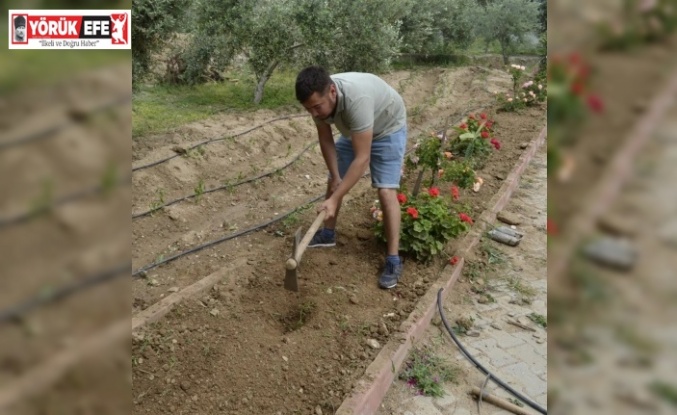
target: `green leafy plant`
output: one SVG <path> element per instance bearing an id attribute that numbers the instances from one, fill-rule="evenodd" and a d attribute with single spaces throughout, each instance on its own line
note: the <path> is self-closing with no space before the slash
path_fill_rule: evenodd
<path id="1" fill-rule="evenodd" d="M 466 160 L 450 161 L 443 164 L 442 180 L 446 182 L 450 182 L 455 184 L 461 188 L 467 189 L 472 187 L 477 178 L 470 161 Z"/>
<path id="2" fill-rule="evenodd" d="M 401 192 L 398 196 L 402 213 L 400 236 L 400 250 L 405 253 L 411 255 L 418 261 L 428 261 L 433 257 L 443 252 L 446 242 L 469 229 L 468 225 L 473 223 L 471 218 L 463 213 L 458 213 L 453 210 L 451 204 L 447 202 L 446 197 L 441 196 L 439 188 L 433 187 L 426 193 L 422 193 L 416 197 L 410 197 Z M 385 242 L 385 228 L 382 218 L 382 212 L 375 205 L 372 209 L 372 214 L 376 220 L 375 231 L 377 238 Z"/>
<path id="3" fill-rule="evenodd" d="M 497 150 L 501 147 L 500 142 L 495 138 L 493 129 L 494 123 L 484 112 L 478 115 L 470 114 L 464 122 L 457 126 L 453 127 L 455 135 L 450 142 L 450 151 L 456 155 L 468 159 L 472 159 L 474 166 L 482 166 L 487 157 L 492 151 L 492 147 Z"/>
<path id="4" fill-rule="evenodd" d="M 428 351 L 418 348 L 414 348 L 411 353 L 408 360 L 405 364 L 404 370 L 400 373 L 399 378 L 417 390 L 417 394 L 436 397 L 440 397 L 444 395 L 444 391 L 442 387 L 443 382 L 456 382 L 459 372 L 458 368 L 456 368 L 443 361 L 440 357 L 433 355 Z"/>

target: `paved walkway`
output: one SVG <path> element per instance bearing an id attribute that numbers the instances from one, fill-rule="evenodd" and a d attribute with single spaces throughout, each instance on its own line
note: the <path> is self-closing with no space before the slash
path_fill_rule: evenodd
<path id="1" fill-rule="evenodd" d="M 522 177 L 518 188 L 505 210 L 521 220 L 518 230 L 526 234 L 518 247 L 511 247 L 484 239 L 477 249 L 491 252 L 498 263 L 495 270 L 486 274 L 480 273 L 472 278 L 476 285 L 484 283 L 489 287 L 487 291 L 496 302 L 478 303 L 482 296 L 470 291 L 469 273 L 472 268 L 467 268 L 445 302 L 445 315 L 451 326 L 459 315 L 473 317 L 476 336 L 458 336 L 463 345 L 481 364 L 506 383 L 545 407 L 547 403 L 547 339 L 546 330 L 525 317 L 532 313 L 547 316 L 546 215 L 547 180 L 545 148 L 541 148 Z M 415 391 L 400 380 L 395 381 L 389 390 L 378 413 L 380 415 L 466 415 L 478 413 L 477 403 L 468 395 L 472 386 L 482 386 L 485 376 L 464 357 L 436 317 L 420 343 L 427 345 L 434 354 L 463 368 L 458 384 L 445 384 L 445 396 L 441 398 L 416 396 Z M 510 413 L 485 402 L 482 406 L 482 415 L 502 415 Z M 508 400 L 514 397 L 490 381 L 486 391 Z M 531 327 L 533 331 L 521 328 L 506 322 L 515 319 Z"/>

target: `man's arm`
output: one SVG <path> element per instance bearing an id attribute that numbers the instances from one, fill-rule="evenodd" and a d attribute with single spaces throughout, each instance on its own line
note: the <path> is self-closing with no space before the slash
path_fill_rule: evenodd
<path id="1" fill-rule="evenodd" d="M 333 139 L 332 131 L 330 126 L 326 124 L 316 124 L 318 133 L 318 137 L 322 154 L 326 165 L 331 175 L 333 180 L 340 180 L 337 159 L 335 143 Z"/>
<path id="2" fill-rule="evenodd" d="M 350 135 L 355 157 L 348 169 L 341 183 L 331 197 L 337 200 L 341 199 L 359 180 L 365 172 L 369 165 L 371 152 L 371 147 L 373 135 L 373 129 Z"/>

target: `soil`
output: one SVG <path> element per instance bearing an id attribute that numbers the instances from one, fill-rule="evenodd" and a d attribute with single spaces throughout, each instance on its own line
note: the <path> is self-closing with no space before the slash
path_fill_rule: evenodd
<path id="1" fill-rule="evenodd" d="M 444 259 L 425 265 L 406 260 L 403 281 L 392 291 L 379 290 L 376 283 L 383 261 L 384 248 L 373 236 L 370 208 L 376 196 L 367 177 L 350 192 L 339 217 L 337 248 L 306 251 L 299 269 L 300 294 L 283 290 L 284 262 L 291 252 L 292 233 L 301 225 L 305 231 L 315 215 L 311 208 L 258 232 L 207 248 L 151 270 L 133 283 L 134 313 L 218 270 L 226 269 L 221 282 L 202 295 L 183 301 L 159 322 L 143 327 L 135 336 L 132 350 L 134 412 L 139 413 L 320 413 L 333 413 L 379 350 L 366 344 L 369 339 L 382 344 L 394 335 L 419 298 L 436 279 Z M 198 201 L 186 201 L 133 221 L 133 269 L 137 269 L 184 250 L 271 219 L 324 193 L 326 172 L 319 150 L 315 147 L 282 173 L 225 191 L 203 194 Z M 486 180 L 480 192 L 461 192 L 462 201 L 471 206 L 470 216 L 478 216 L 524 150 L 520 146 L 535 136 L 545 124 L 544 108 L 533 108 L 520 113 L 492 113 L 493 91 L 505 91 L 512 85 L 507 73 L 475 67 L 397 71 L 383 77 L 402 93 L 409 111 L 410 147 L 419 135 L 445 129 L 472 110 L 486 109 L 496 121 L 496 132 L 503 145 L 478 174 Z M 202 178 L 206 190 L 281 166 L 317 138 L 309 118 L 303 117 L 274 122 L 234 140 L 221 140 L 205 146 L 203 150 L 133 173 L 133 213 L 148 210 L 162 188 L 165 202 L 192 193 Z M 188 147 L 202 140 L 234 134 L 281 115 L 268 110 L 238 114 L 224 114 L 182 127 L 170 133 L 134 138 L 134 167 L 172 155 L 174 146 Z M 414 175 L 405 178 L 411 187 Z"/>
<path id="2" fill-rule="evenodd" d="M 5 179 L 0 186 L 4 197 L 0 203 L 0 214 L 3 219 L 22 213 L 35 205 L 35 200 L 44 194 L 44 183 L 50 183 L 54 199 L 98 185 L 111 162 L 121 175 L 130 165 L 129 137 L 125 132 L 131 130 L 131 106 L 129 101 L 83 117 L 74 115 L 128 95 L 132 72 L 126 64 L 75 75 L 51 87 L 21 92 L 7 100 L 13 105 L 3 105 L 0 118 L 6 142 L 64 124 L 64 128 L 47 135 L 44 139 L 3 149 L 0 153 L 0 172 Z M 131 200 L 131 185 L 113 187 L 107 195 L 90 195 L 59 207 L 25 222 L 2 226 L 0 241 L 2 253 L 2 288 L 0 292 L 0 311 L 27 300 L 38 298 L 61 286 L 125 263 L 129 258 L 128 206 Z M 4 391 L 19 377 L 51 359 L 56 353 L 77 348 L 81 340 L 115 321 L 130 317 L 130 281 L 123 276 L 59 302 L 46 305 L 26 314 L 17 322 L 0 322 L 0 391 Z M 130 386 L 129 342 L 111 345 L 101 358 L 87 359 L 69 371 L 50 389 L 6 412 L 21 415 L 45 413 L 88 413 L 107 414 L 131 408 L 119 399 Z"/>

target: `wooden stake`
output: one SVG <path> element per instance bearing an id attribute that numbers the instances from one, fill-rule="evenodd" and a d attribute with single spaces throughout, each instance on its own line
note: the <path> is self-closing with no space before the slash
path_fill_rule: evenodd
<path id="1" fill-rule="evenodd" d="M 480 394 L 481 394 L 483 400 L 492 404 L 502 409 L 504 409 L 518 415 L 534 415 L 524 408 L 520 407 L 494 395 L 492 395 L 486 392 L 482 393 L 481 392 L 479 387 L 472 387 L 471 393 L 475 396 L 479 398 Z"/>

